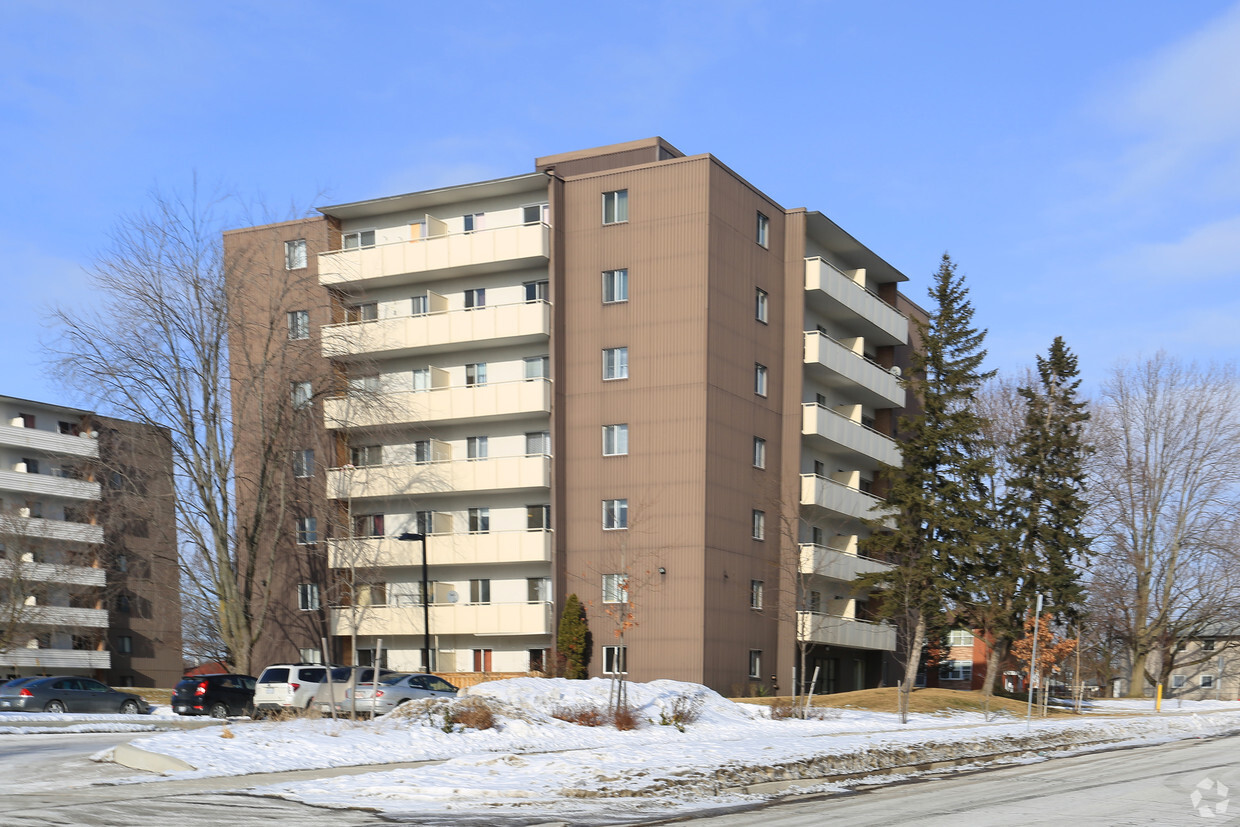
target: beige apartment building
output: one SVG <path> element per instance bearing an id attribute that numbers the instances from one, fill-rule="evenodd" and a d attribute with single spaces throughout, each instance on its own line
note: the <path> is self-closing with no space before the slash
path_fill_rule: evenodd
<path id="1" fill-rule="evenodd" d="M 659 138 L 536 159 L 533 173 L 322 208 L 321 217 L 228 232 L 224 241 L 237 300 L 284 295 L 289 344 L 320 360 L 282 387 L 306 410 L 305 430 L 288 466 L 301 497 L 287 525 L 271 585 L 277 619 L 257 654 L 259 664 L 294 659 L 328 659 L 368 662 L 380 648 L 389 667 L 418 670 L 427 665 L 442 673 L 554 672 L 555 627 L 566 597 L 575 592 L 585 605 L 593 641 L 590 675 L 695 681 L 729 694 L 792 683 L 795 668 L 818 669 L 818 691 L 846 691 L 880 683 L 884 654 L 895 649 L 895 628 L 871 620 L 856 576 L 884 565 L 856 553 L 876 497 L 875 474 L 901 457 L 891 429 L 905 400 L 898 365 L 906 364 L 910 325 L 896 288 L 905 277 L 819 212 L 783 208 L 709 154 L 688 156 Z"/>
<path id="2" fill-rule="evenodd" d="M 88 675 L 115 686 L 171 686 L 181 674 L 181 613 L 175 519 L 173 512 L 171 453 L 166 431 L 96 415 L 88 411 L 0 395 L 0 678 L 52 674 Z"/>

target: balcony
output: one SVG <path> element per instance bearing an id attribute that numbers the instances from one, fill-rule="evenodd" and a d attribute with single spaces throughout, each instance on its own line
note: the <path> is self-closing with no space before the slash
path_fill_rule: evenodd
<path id="1" fill-rule="evenodd" d="M 903 314 L 822 258 L 806 258 L 805 277 L 806 301 L 813 309 L 827 318 L 838 321 L 849 329 L 855 330 L 878 345 L 900 345 L 908 343 L 909 321 Z"/>
<path id="2" fill-rule="evenodd" d="M 851 582 L 861 575 L 888 570 L 890 566 L 882 562 L 829 547 L 811 544 L 800 544 L 800 574 L 815 575 L 839 581 Z"/>
<path id="3" fill-rule="evenodd" d="M 28 494 L 78 500 L 99 500 L 101 496 L 101 489 L 98 483 L 84 481 L 44 474 L 37 474 L 6 470 L 0 470 L 0 491 L 10 491 Z"/>
<path id="4" fill-rule="evenodd" d="M 551 381 L 544 379 L 529 380 L 462 387 L 446 387 L 427 390 L 389 393 L 363 405 L 355 399 L 347 397 L 326 400 L 324 410 L 325 426 L 330 429 L 438 423 L 454 419 L 461 422 L 525 417 L 534 414 L 549 414 L 551 409 Z"/>
<path id="5" fill-rule="evenodd" d="M 430 626 L 432 635 L 521 636 L 544 636 L 552 633 L 552 604 L 548 602 L 533 603 L 435 604 L 430 605 Z M 345 608 L 331 610 L 331 634 L 345 635 L 354 633 L 353 620 L 357 622 L 357 635 L 380 636 L 390 640 L 394 635 L 423 635 L 423 606 L 417 602 L 399 606 L 371 606 L 358 609 L 356 618 L 351 617 L 351 611 Z"/>
<path id="6" fill-rule="evenodd" d="M 819 644 L 869 650 L 894 651 L 896 644 L 896 628 L 891 625 L 871 622 L 822 613 L 798 612 L 798 629 L 799 639 Z"/>
<path id="7" fill-rule="evenodd" d="M 39 605 L 31 605 L 22 611 L 23 620 L 31 625 L 48 626 L 71 626 L 93 628 L 108 628 L 108 614 L 106 610 Z"/>
<path id="8" fill-rule="evenodd" d="M 521 268 L 546 264 L 550 253 L 550 229 L 545 223 L 495 228 L 398 242 L 358 249 L 332 251 L 318 255 L 320 285 L 328 286 L 348 285 L 350 289 L 371 289 L 385 285 L 410 284 L 429 279 Z"/>
<path id="9" fill-rule="evenodd" d="M 495 347 L 545 342 L 550 335 L 551 315 L 549 302 L 540 301 L 499 305 L 410 316 L 329 325 L 322 328 L 322 353 L 327 358 L 364 356 L 388 358 L 413 354 L 430 354 L 482 346 Z"/>
<path id="10" fill-rule="evenodd" d="M 52 455 L 97 459 L 99 455 L 97 439 L 82 435 L 71 435 L 30 428 L 7 425 L 0 425 L 0 446 L 28 449 Z"/>
<path id="11" fill-rule="evenodd" d="M 110 653 L 106 651 L 88 650 L 17 648 L 0 653 L 0 666 L 33 667 L 40 670 L 47 669 L 70 669 L 76 671 L 111 668 Z"/>
<path id="12" fill-rule="evenodd" d="M 104 537 L 102 526 L 62 520 L 20 517 L 10 517 L 6 519 L 0 518 L 0 531 L 47 541 L 87 543 L 92 544 L 103 543 Z"/>
<path id="13" fill-rule="evenodd" d="M 336 499 L 405 496 L 424 496 L 429 494 L 483 492 L 498 493 L 550 487 L 551 469 L 550 457 L 545 455 L 516 456 L 349 468 L 333 468 L 328 471 L 328 496 Z"/>
<path id="14" fill-rule="evenodd" d="M 831 409 L 812 403 L 804 403 L 802 432 L 805 437 L 826 441 L 834 448 L 841 448 L 853 454 L 859 454 L 871 460 L 878 465 L 897 466 L 902 462 L 898 443 L 889 437 L 850 419 Z"/>
<path id="15" fill-rule="evenodd" d="M 550 562 L 552 550 L 552 532 L 543 530 L 529 530 L 470 534 L 460 533 L 430 534 L 427 539 L 428 565 L 433 566 Z M 368 568 L 421 567 L 422 545 L 417 541 L 402 541 L 387 537 L 352 540 L 334 539 L 328 545 L 328 565 L 334 569 L 363 565 Z"/>
<path id="16" fill-rule="evenodd" d="M 905 394 L 896 375 L 862 355 L 856 353 L 825 334 L 815 331 L 807 331 L 804 335 L 804 363 L 811 374 L 827 386 L 845 389 L 846 394 L 861 403 L 876 408 L 903 407 L 905 403 Z"/>
<path id="17" fill-rule="evenodd" d="M 0 579 L 16 579 L 20 581 L 102 587 L 106 585 L 106 573 L 104 569 L 78 566 L 25 562 L 16 563 L 9 560 L 0 560 Z"/>
<path id="18" fill-rule="evenodd" d="M 801 477 L 801 506 L 822 509 L 834 515 L 842 515 L 856 520 L 877 519 L 883 515 L 877 509 L 882 509 L 886 504 L 883 499 L 827 478 L 804 473 Z"/>

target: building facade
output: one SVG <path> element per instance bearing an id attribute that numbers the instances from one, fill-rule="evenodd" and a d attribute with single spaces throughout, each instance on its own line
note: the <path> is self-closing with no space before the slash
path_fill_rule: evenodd
<path id="1" fill-rule="evenodd" d="M 166 432 L 80 410 L 0 396 L 0 585 L 0 675 L 81 674 L 118 686 L 171 686 L 181 674 L 181 629 L 171 456 Z"/>
<path id="2" fill-rule="evenodd" d="M 307 411 L 304 441 L 293 450 L 288 473 L 305 484 L 297 510 L 286 525 L 271 588 L 281 621 L 257 657 L 262 662 L 322 656 L 320 640 L 328 640 L 329 659 L 367 662 L 380 646 L 390 667 L 422 669 L 462 673 L 553 672 L 557 615 L 570 593 L 584 602 L 593 639 L 590 674 L 695 681 L 730 694 L 792 682 L 795 668 L 819 676 L 819 692 L 876 686 L 896 631 L 871 619 L 855 577 L 884 565 L 856 554 L 879 496 L 875 474 L 900 460 L 892 429 L 906 396 L 898 380 L 909 342 L 909 318 L 897 308 L 901 274 L 819 212 L 783 208 L 710 155 L 688 156 L 657 138 L 537 159 L 531 174 L 322 208 L 320 218 L 227 232 L 224 243 L 236 302 L 285 295 L 289 343 L 321 361 L 281 380 Z M 239 267 L 258 257 L 269 267 Z"/>

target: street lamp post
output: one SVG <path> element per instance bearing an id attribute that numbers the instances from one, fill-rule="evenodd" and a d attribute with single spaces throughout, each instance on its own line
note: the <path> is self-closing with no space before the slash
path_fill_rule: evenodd
<path id="1" fill-rule="evenodd" d="M 421 600 L 423 608 L 424 632 L 424 637 L 422 654 L 424 666 L 424 672 L 431 673 L 430 656 L 430 625 L 427 544 L 426 534 L 406 532 L 399 535 L 397 539 L 401 541 L 420 541 L 422 552 L 421 587 Z"/>

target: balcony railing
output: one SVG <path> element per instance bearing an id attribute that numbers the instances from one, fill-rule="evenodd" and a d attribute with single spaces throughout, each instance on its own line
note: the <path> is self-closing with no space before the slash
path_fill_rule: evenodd
<path id="1" fill-rule="evenodd" d="M 110 652 L 106 651 L 90 650 L 14 648 L 0 653 L 0 666 L 29 667 L 40 669 L 65 669 L 82 670 L 111 668 Z"/>
<path id="2" fill-rule="evenodd" d="M 825 385 L 844 389 L 845 394 L 855 398 L 862 403 L 876 408 L 893 407 L 903 407 L 905 403 L 905 394 L 897 375 L 861 354 L 856 353 L 831 337 L 818 331 L 806 331 L 804 337 L 804 363 L 812 370 L 825 375 Z"/>
<path id="3" fill-rule="evenodd" d="M 428 535 L 426 543 L 428 564 L 432 566 L 492 564 L 534 562 L 545 563 L 551 560 L 552 532 L 543 530 L 478 533 L 449 533 Z M 421 543 L 397 540 L 389 537 L 377 538 L 333 539 L 328 542 L 329 566 L 335 568 L 364 567 L 368 568 L 419 567 L 421 563 Z"/>
<path id="4" fill-rule="evenodd" d="M 329 358 L 368 355 L 394 357 L 416 353 L 427 354 L 478 346 L 499 347 L 544 341 L 549 337 L 551 321 L 550 304 L 544 300 L 370 320 L 329 325 L 322 328 L 322 353 Z"/>
<path id="5" fill-rule="evenodd" d="M 39 451 L 47 454 L 95 459 L 99 456 L 97 440 L 88 436 L 63 434 L 38 429 L 19 427 L 6 424 L 0 426 L 0 446 L 28 449 Z"/>
<path id="6" fill-rule="evenodd" d="M 811 474 L 802 474 L 801 479 L 801 505 L 819 508 L 858 520 L 869 519 L 878 519 L 882 516 L 886 503 L 883 499 L 827 478 Z"/>
<path id="7" fill-rule="evenodd" d="M 879 432 L 826 407 L 811 403 L 804 403 L 802 433 L 806 436 L 823 439 L 835 445 L 869 458 L 880 464 L 894 467 L 901 463 L 900 450 L 895 440 Z"/>
<path id="8" fill-rule="evenodd" d="M 106 585 L 106 571 L 100 568 L 43 563 L 17 562 L 10 560 L 0 560 L 0 579 L 16 579 L 22 581 L 102 587 Z"/>
<path id="9" fill-rule="evenodd" d="M 48 541 L 73 542 L 96 544 L 102 543 L 104 538 L 102 526 L 71 521 L 13 516 L 15 517 L 0 517 L 0 531 Z"/>
<path id="10" fill-rule="evenodd" d="M 800 573 L 819 576 L 840 581 L 851 582 L 861 575 L 887 570 L 891 567 L 883 562 L 830 547 L 811 544 L 800 544 Z"/>
<path id="11" fill-rule="evenodd" d="M 435 603 L 430 606 L 430 630 L 433 635 L 520 636 L 531 635 L 549 635 L 552 630 L 552 604 L 548 602 L 527 602 L 523 603 L 463 603 L 449 604 Z M 355 611 L 345 608 L 331 609 L 331 626 L 333 635 L 357 634 L 371 636 L 382 636 L 389 641 L 394 635 L 423 635 L 423 606 L 415 601 L 410 601 L 405 605 L 392 605 L 360 607 Z"/>
<path id="12" fill-rule="evenodd" d="M 880 651 L 894 651 L 896 644 L 896 631 L 895 626 L 816 612 L 798 612 L 798 634 L 800 639 L 819 644 Z"/>
<path id="13" fill-rule="evenodd" d="M 344 285 L 368 289 L 384 285 L 414 283 L 427 274 L 444 275 L 444 271 L 454 271 L 453 275 L 516 268 L 547 262 L 550 252 L 550 227 L 544 224 L 532 224 L 483 229 L 466 233 L 448 234 L 361 248 L 326 252 L 318 255 L 320 284 L 327 286 Z"/>
<path id="14" fill-rule="evenodd" d="M 99 500 L 101 496 L 101 486 L 97 483 L 65 478 L 47 474 L 0 470 L 0 489 L 28 494 L 79 500 Z"/>
<path id="15" fill-rule="evenodd" d="M 467 421 L 499 419 L 551 413 L 551 382 L 545 378 L 521 381 L 387 393 L 361 403 L 357 398 L 345 397 L 325 400 L 324 411 L 325 424 L 328 429 L 436 423 L 452 420 Z"/>
<path id="16" fill-rule="evenodd" d="M 21 612 L 23 621 L 32 625 L 49 626 L 73 626 L 93 628 L 108 628 L 108 614 L 106 610 L 54 606 L 34 605 L 25 607 Z"/>
<path id="17" fill-rule="evenodd" d="M 858 331 L 878 345 L 901 345 L 908 343 L 909 325 L 908 318 L 875 294 L 853 280 L 829 262 L 819 257 L 812 257 L 805 260 L 805 287 L 809 304 L 817 311 Z"/>
<path id="18" fill-rule="evenodd" d="M 485 491 L 498 493 L 534 488 L 550 488 L 551 458 L 546 455 L 529 455 L 348 468 L 329 468 L 327 482 L 328 496 L 335 499 L 459 493 Z"/>

